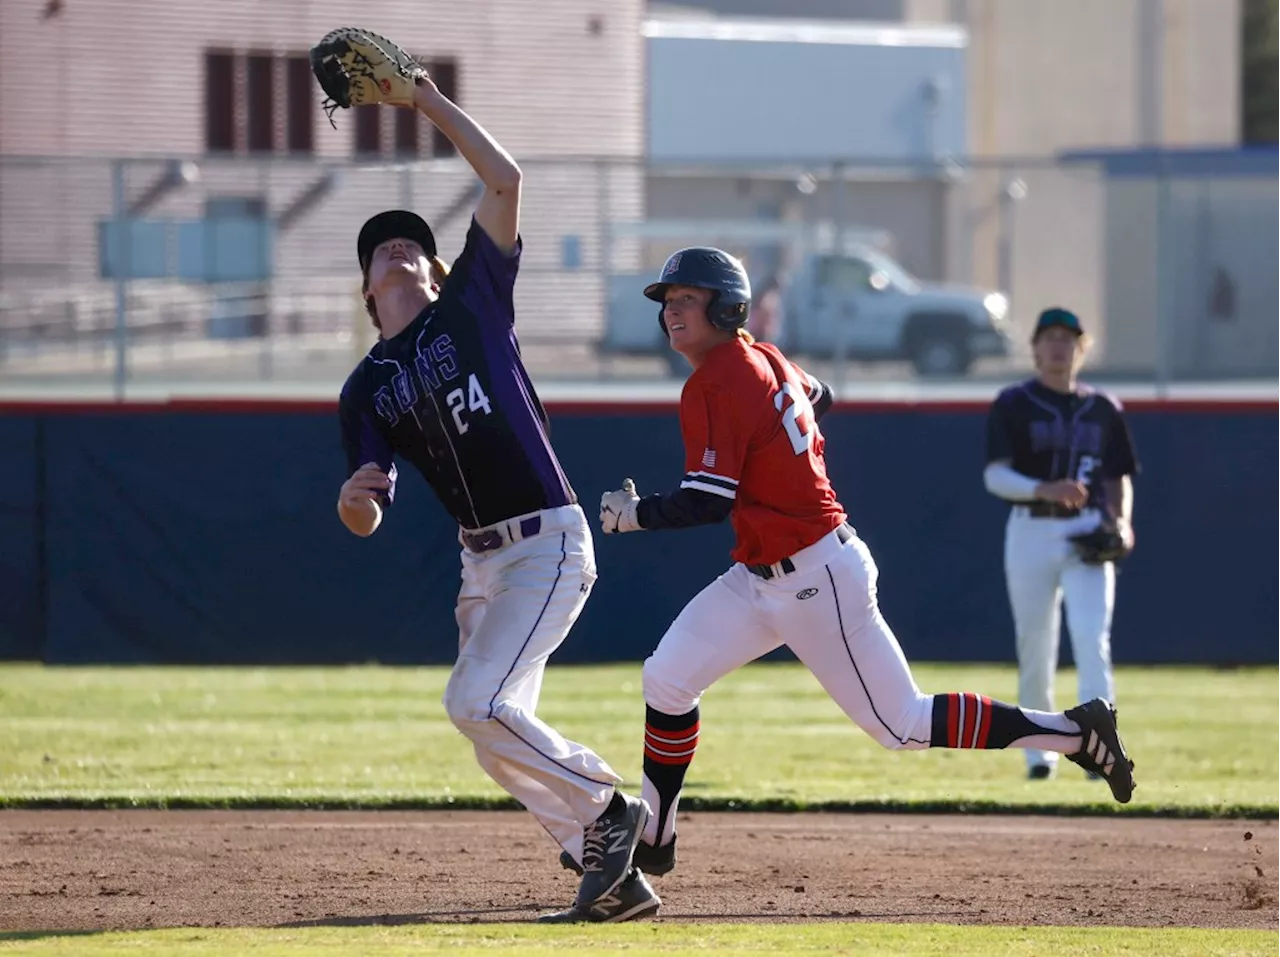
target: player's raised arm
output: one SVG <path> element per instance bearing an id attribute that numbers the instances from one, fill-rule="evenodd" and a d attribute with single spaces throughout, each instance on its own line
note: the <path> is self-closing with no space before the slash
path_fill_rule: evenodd
<path id="1" fill-rule="evenodd" d="M 484 185 L 484 192 L 475 212 L 476 221 L 503 252 L 510 253 L 515 247 L 519 231 L 520 196 L 522 173 L 515 161 L 491 135 L 463 110 L 444 95 L 429 78 L 418 79 L 414 94 L 414 104 L 454 145 L 475 171 Z"/>

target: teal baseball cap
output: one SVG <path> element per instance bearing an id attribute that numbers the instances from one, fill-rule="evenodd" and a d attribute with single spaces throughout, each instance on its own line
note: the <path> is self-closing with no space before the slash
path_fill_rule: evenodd
<path id="1" fill-rule="evenodd" d="M 1043 330 L 1054 327 L 1061 327 L 1069 330 L 1079 336 L 1084 334 L 1084 330 L 1077 315 L 1069 310 L 1059 307 L 1050 307 L 1041 312 L 1036 323 L 1033 339 L 1039 335 Z"/>

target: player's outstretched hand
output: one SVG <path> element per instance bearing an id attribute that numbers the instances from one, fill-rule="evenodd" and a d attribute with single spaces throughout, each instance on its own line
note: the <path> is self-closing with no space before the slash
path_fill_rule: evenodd
<path id="1" fill-rule="evenodd" d="M 1071 479 L 1062 479 L 1043 483 L 1036 490 L 1036 497 L 1040 499 L 1058 504 L 1068 508 L 1082 508 L 1088 501 L 1088 491 L 1082 483 Z"/>
<path id="2" fill-rule="evenodd" d="M 602 529 L 605 534 L 623 533 L 642 529 L 636 517 L 637 506 L 640 499 L 636 492 L 634 483 L 631 478 L 627 478 L 619 490 L 604 493 L 601 498 L 600 519 Z"/>
<path id="3" fill-rule="evenodd" d="M 376 499 L 391 488 L 391 481 L 388 475 L 375 463 L 370 462 L 360 467 L 341 487 L 339 498 L 339 504 L 344 507 L 351 508 L 357 507 L 363 502 Z"/>

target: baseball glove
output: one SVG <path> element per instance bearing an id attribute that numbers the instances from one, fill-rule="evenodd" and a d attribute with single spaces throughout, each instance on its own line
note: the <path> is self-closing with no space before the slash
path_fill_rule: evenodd
<path id="1" fill-rule="evenodd" d="M 1132 547 L 1116 525 L 1107 523 L 1091 532 L 1071 537 L 1071 539 L 1082 561 L 1087 564 L 1100 565 L 1110 562 L 1121 561 L 1131 553 Z"/>
<path id="2" fill-rule="evenodd" d="M 360 28 L 341 28 L 331 32 L 310 49 L 310 62 L 314 75 L 327 96 L 322 105 L 332 125 L 336 109 L 383 103 L 398 106 L 413 106 L 414 90 L 418 80 L 428 77 L 427 71 L 401 48 L 390 40 Z"/>

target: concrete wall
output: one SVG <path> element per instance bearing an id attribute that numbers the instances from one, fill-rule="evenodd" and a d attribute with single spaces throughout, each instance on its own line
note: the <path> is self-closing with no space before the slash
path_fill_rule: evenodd
<path id="1" fill-rule="evenodd" d="M 1152 146 L 1233 146 L 1239 141 L 1239 0 L 1206 3 L 1195 0 L 1016 0 L 951 0 L 949 16 L 969 32 L 969 141 L 974 157 L 1011 159 L 1003 172 L 975 172 L 964 190 L 954 191 L 948 235 L 952 236 L 950 270 L 955 277 L 991 284 L 998 282 L 1003 234 L 996 211 L 1007 183 L 1020 178 L 1028 185 L 1026 198 L 1016 206 L 1018 256 L 1012 283 L 1013 317 L 1021 340 L 1038 310 L 1053 301 L 1069 305 L 1094 318 L 1100 333 L 1098 360 L 1106 360 L 1113 316 L 1107 306 L 1106 273 L 1097 260 L 1103 243 L 1105 198 L 1100 177 L 1083 170 L 1068 175 L 1016 157 L 1049 157 L 1066 150 Z"/>

